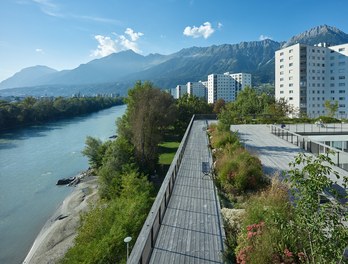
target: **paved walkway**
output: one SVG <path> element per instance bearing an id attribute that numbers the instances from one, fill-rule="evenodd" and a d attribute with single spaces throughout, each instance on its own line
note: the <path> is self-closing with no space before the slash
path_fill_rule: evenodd
<path id="1" fill-rule="evenodd" d="M 194 121 L 182 162 L 180 167 L 171 198 L 160 229 L 151 258 L 150 263 L 161 263 L 170 264 L 183 263 L 187 264 L 196 263 L 222 263 L 222 255 L 224 234 L 222 226 L 222 220 L 220 216 L 220 207 L 217 199 L 212 180 L 208 176 L 204 176 L 202 172 L 202 163 L 207 161 L 211 165 L 212 159 L 207 146 L 208 142 L 205 131 L 206 125 L 206 121 Z"/>
<path id="2" fill-rule="evenodd" d="M 298 153 L 303 151 L 298 147 L 270 133 L 269 127 L 265 125 L 232 125 L 231 128 L 232 131 L 237 131 L 240 137 L 242 143 L 245 145 L 246 149 L 258 156 L 261 161 L 263 168 L 265 174 L 272 176 L 278 173 L 281 175 L 283 171 L 289 170 L 289 162 L 294 161 L 294 158 Z"/>
<path id="3" fill-rule="evenodd" d="M 255 154 L 260 159 L 263 166 L 264 173 L 270 176 L 277 174 L 283 175 L 282 173 L 289 170 L 289 163 L 293 161 L 295 156 L 300 152 L 304 152 L 304 150 L 272 134 L 269 127 L 265 125 L 231 125 L 231 131 L 237 131 L 240 137 L 241 141 L 250 152 Z M 348 172 L 336 166 L 331 167 L 342 176 L 348 176 Z M 336 181 L 341 187 L 343 182 L 343 177 Z M 331 179 L 335 181 L 336 177 L 332 174 Z M 309 155 L 313 155 L 308 153 L 307 153 Z"/>

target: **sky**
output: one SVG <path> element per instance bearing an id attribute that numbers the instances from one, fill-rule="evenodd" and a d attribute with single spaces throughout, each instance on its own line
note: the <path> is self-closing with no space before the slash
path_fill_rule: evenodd
<path id="1" fill-rule="evenodd" d="M 130 49 L 145 56 L 151 53 L 170 54 L 194 46 L 204 47 L 214 45 L 239 43 L 243 41 L 256 41 L 268 38 L 277 41 L 284 41 L 313 27 L 325 24 L 337 27 L 348 34 L 348 21 L 347 16 L 348 4 L 347 0 L 229 0 L 0 0 L 0 82 L 26 67 L 44 65 L 59 70 L 76 68 L 81 64 L 106 56 L 114 52 Z"/>

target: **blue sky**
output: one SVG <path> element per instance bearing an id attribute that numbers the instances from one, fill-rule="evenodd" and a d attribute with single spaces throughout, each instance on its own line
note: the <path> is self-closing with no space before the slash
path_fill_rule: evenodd
<path id="1" fill-rule="evenodd" d="M 116 52 L 130 48 L 143 55 L 153 53 L 170 54 L 186 47 L 217 45 L 227 43 L 233 44 L 243 41 L 259 40 L 263 38 L 270 38 L 276 41 L 287 40 L 292 36 L 318 25 L 327 24 L 348 32 L 348 21 L 347 17 L 348 1 L 344 0 L 332 0 L 328 1 L 320 0 L 219 0 L 0 0 L 0 81 L 4 80 L 23 68 L 36 65 L 45 65 L 59 70 L 75 68 L 82 63 Z"/>

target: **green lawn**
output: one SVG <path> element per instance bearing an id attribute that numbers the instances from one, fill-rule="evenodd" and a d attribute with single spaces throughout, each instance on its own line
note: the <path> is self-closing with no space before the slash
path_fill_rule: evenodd
<path id="1" fill-rule="evenodd" d="M 159 145 L 159 154 L 160 152 L 159 160 L 159 164 L 164 165 L 170 165 L 180 144 L 180 142 L 174 141 L 166 141 L 168 142 L 163 142 L 163 143 Z"/>

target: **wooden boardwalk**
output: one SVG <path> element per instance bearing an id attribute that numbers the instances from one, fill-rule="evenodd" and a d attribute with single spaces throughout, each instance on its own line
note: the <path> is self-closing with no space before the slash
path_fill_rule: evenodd
<path id="1" fill-rule="evenodd" d="M 172 194 L 151 256 L 150 263 L 158 264 L 159 263 L 185 263 L 189 264 L 194 263 L 222 263 L 222 255 L 224 234 L 220 212 L 220 207 L 211 178 L 202 172 L 202 164 L 206 165 L 206 161 L 212 164 L 212 159 L 208 147 L 208 142 L 205 131 L 206 125 L 206 121 L 199 120 L 194 121 L 185 151 Z"/>

